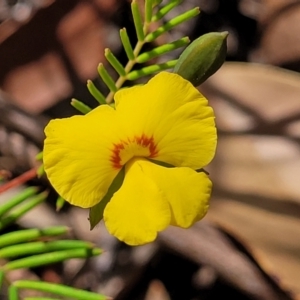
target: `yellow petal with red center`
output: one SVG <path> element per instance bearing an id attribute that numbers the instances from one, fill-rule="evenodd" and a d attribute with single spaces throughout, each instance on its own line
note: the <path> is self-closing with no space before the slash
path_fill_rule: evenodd
<path id="1" fill-rule="evenodd" d="M 104 105 L 84 116 L 74 116 L 70 118 L 52 120 L 45 129 L 46 138 L 44 146 L 43 158 L 45 170 L 50 182 L 60 195 L 72 204 L 83 207 L 91 207 L 98 203 L 104 196 L 113 180 L 121 169 L 113 167 L 113 149 L 114 145 L 121 137 L 121 126 L 117 121 L 115 110 L 108 106 Z"/>
<path id="2" fill-rule="evenodd" d="M 188 228 L 204 217 L 208 209 L 212 186 L 212 184 L 208 176 L 203 172 L 199 173 L 190 168 L 182 167 L 168 168 L 149 163 L 148 161 L 141 163 L 145 174 L 155 181 L 158 188 L 163 191 L 169 203 L 172 215 L 171 224 L 177 226 L 184 228 Z"/>
<path id="3" fill-rule="evenodd" d="M 171 213 L 169 205 L 162 190 L 157 185 L 153 178 L 149 177 L 144 171 L 145 164 L 155 164 L 141 159 L 133 159 L 125 166 L 125 179 L 122 186 L 114 195 L 111 200 L 107 205 L 104 211 L 104 218 L 105 224 L 109 232 L 120 240 L 130 245 L 141 245 L 155 240 L 158 232 L 163 230 L 170 224 L 171 218 Z"/>
<path id="4" fill-rule="evenodd" d="M 153 139 L 156 150 L 155 154 L 151 156 L 153 159 L 171 164 L 178 167 L 189 167 L 195 169 L 201 168 L 209 163 L 213 157 L 215 152 L 217 138 L 213 111 L 206 99 L 191 83 L 178 75 L 165 72 L 161 72 L 150 80 L 146 85 L 121 90 L 115 94 L 116 109 L 126 131 L 136 134 L 142 132 L 148 137 Z"/>

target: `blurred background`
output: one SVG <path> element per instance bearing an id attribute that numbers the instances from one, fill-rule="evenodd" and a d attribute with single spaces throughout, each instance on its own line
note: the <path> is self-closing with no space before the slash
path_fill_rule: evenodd
<path id="1" fill-rule="evenodd" d="M 229 31 L 227 61 L 221 69 L 199 88 L 206 96 L 215 110 L 219 136 L 218 150 L 215 158 L 208 168 L 215 187 L 210 210 L 204 221 L 185 231 L 173 227 L 161 234 L 157 242 L 141 247 L 130 248 L 118 242 L 106 233 L 103 224 L 90 232 L 86 211 L 68 207 L 56 214 L 54 207 L 54 191 L 47 202 L 23 217 L 18 225 L 23 228 L 65 224 L 73 228 L 76 237 L 91 241 L 107 250 L 102 256 L 84 262 L 73 260 L 66 264 L 46 267 L 41 270 L 29 270 L 27 275 L 95 291 L 120 299 L 170 300 L 219 299 L 226 296 L 230 299 L 300 299 L 300 75 L 300 0 L 184 0 L 164 21 L 196 6 L 200 6 L 201 14 L 162 37 L 157 43 L 165 43 L 186 34 L 192 39 L 210 31 Z M 97 74 L 98 62 L 105 62 L 104 49 L 109 47 L 124 64 L 127 60 L 119 39 L 119 28 L 126 27 L 133 43 L 136 39 L 130 9 L 130 1 L 122 0 L 0 0 L 0 168 L 16 176 L 36 165 L 35 156 L 42 148 L 44 127 L 51 118 L 64 117 L 79 113 L 69 105 L 71 97 L 79 99 L 93 107 L 97 106 L 86 88 L 86 80 L 91 78 L 101 91 L 106 91 Z M 17 191 L 13 190 L 1 196 L 1 202 Z M 175 52 L 169 55 L 178 56 L 179 52 Z"/>

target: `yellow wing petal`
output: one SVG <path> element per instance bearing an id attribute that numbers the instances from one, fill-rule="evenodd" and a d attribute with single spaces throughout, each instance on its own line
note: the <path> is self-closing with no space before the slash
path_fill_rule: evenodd
<path id="1" fill-rule="evenodd" d="M 86 208 L 91 207 L 98 203 L 104 196 L 113 180 L 120 170 L 113 167 L 112 158 L 112 148 L 114 143 L 120 138 L 121 132 L 115 114 L 115 110 L 106 105 L 98 108 L 84 116 L 74 116 L 70 118 L 61 119 L 57 119 L 50 122 L 45 129 L 46 138 L 44 146 L 44 167 L 50 182 L 60 195 L 72 204 Z"/>

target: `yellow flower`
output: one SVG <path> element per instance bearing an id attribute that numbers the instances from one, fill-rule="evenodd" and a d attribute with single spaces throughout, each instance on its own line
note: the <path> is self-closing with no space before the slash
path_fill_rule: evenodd
<path id="1" fill-rule="evenodd" d="M 119 90 L 115 96 L 115 109 L 107 105 L 103 105 L 84 116 L 74 116 L 69 118 L 52 120 L 45 129 L 46 137 L 44 148 L 44 167 L 50 181 L 59 194 L 72 204 L 85 208 L 93 207 L 103 199 L 113 181 L 120 171 L 125 167 L 125 178 L 119 190 L 114 193 L 104 210 L 104 220 L 108 231 L 119 239 L 131 245 L 138 245 L 153 241 L 156 237 L 158 232 L 163 230 L 169 225 L 173 225 L 188 228 L 203 217 L 207 211 L 211 188 L 211 182 L 205 173 L 196 171 L 208 164 L 214 156 L 216 144 L 216 132 L 213 109 L 207 105 L 207 101 L 190 82 L 175 74 L 163 72 L 154 77 L 145 85 Z"/>

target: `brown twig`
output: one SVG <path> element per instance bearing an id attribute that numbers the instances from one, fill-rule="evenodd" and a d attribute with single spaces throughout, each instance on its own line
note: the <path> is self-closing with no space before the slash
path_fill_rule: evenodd
<path id="1" fill-rule="evenodd" d="M 10 189 L 11 188 L 16 187 L 32 179 L 37 176 L 37 168 L 35 167 L 15 178 L 0 186 L 0 194 Z"/>

